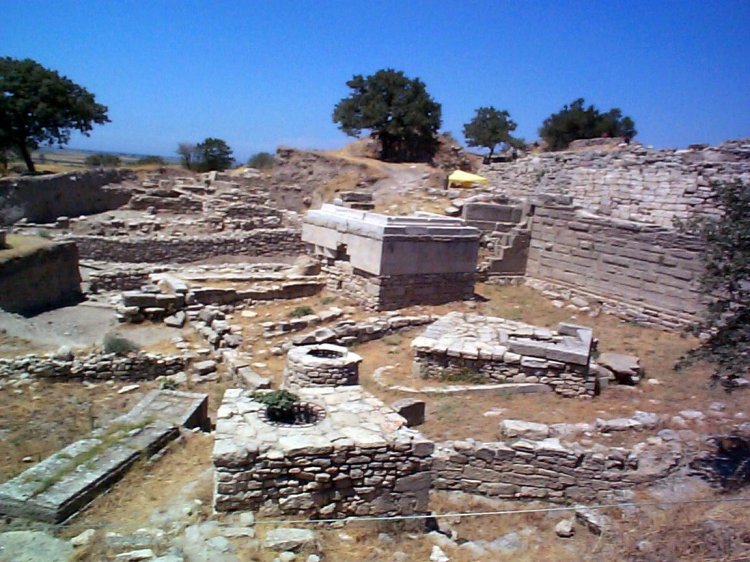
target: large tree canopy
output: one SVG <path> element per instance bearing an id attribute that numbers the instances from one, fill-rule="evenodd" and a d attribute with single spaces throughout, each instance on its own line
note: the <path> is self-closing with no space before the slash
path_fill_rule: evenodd
<path id="1" fill-rule="evenodd" d="M 490 158 L 493 155 L 495 147 L 502 143 L 511 144 L 512 139 L 511 132 L 515 130 L 517 125 L 511 118 L 507 110 L 499 111 L 492 106 L 478 108 L 473 119 L 463 127 L 463 134 L 467 141 L 467 145 L 471 147 L 483 147 L 488 149 Z"/>
<path id="2" fill-rule="evenodd" d="M 565 105 L 562 110 L 547 117 L 539 130 L 539 134 L 548 144 L 550 149 L 557 150 L 566 148 L 572 140 L 598 138 L 603 136 L 633 138 L 637 133 L 634 122 L 630 117 L 623 117 L 620 109 L 614 108 L 603 114 L 592 105 L 584 108 L 584 98 L 579 98 L 569 105 Z"/>
<path id="3" fill-rule="evenodd" d="M 339 128 L 348 135 L 358 137 L 365 131 L 381 143 L 381 159 L 393 161 L 413 161 L 431 159 L 437 147 L 436 133 L 441 125 L 441 106 L 430 97 L 422 80 L 407 78 L 402 71 L 387 69 L 366 77 L 357 74 L 345 84 L 353 91 L 350 96 L 341 100 L 334 108 L 333 121 L 339 124 Z"/>
<path id="4" fill-rule="evenodd" d="M 94 125 L 109 122 L 106 106 L 96 103 L 94 95 L 81 86 L 30 59 L 19 60 L 3 56 L 0 60 L 0 143 L 17 151 L 23 158 L 29 171 L 36 171 L 29 152 L 44 143 L 62 145 L 69 142 L 72 131 L 76 130 L 88 136 Z"/>

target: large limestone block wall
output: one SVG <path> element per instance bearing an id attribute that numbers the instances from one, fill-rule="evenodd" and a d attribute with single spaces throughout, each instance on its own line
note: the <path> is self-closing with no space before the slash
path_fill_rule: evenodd
<path id="1" fill-rule="evenodd" d="M 527 277 L 535 281 L 541 281 L 579 293 L 584 297 L 600 301 L 606 310 L 647 325 L 678 327 L 696 319 L 703 309 L 697 282 L 703 270 L 703 247 L 698 240 L 658 226 L 597 216 L 566 206 L 547 206 L 538 208 L 534 218 L 527 270 Z"/>
<path id="2" fill-rule="evenodd" d="M 0 250 L 0 308 L 10 312 L 23 313 L 31 313 L 71 303 L 79 299 L 81 295 L 77 246 L 72 243 L 44 243 L 33 251 L 5 258 Z M 12 248 L 16 240 L 32 238 L 15 236 L 10 238 L 9 242 Z"/>
<path id="3" fill-rule="evenodd" d="M 268 256 L 273 255 L 294 255 L 303 253 L 304 247 L 300 239 L 299 231 L 291 229 L 259 229 L 253 231 L 215 235 L 194 236 L 148 237 L 117 237 L 74 235 L 68 238 L 77 243 L 82 258 L 115 262 L 138 263 L 185 263 L 222 255 Z"/>
<path id="4" fill-rule="evenodd" d="M 489 184 L 505 195 L 524 197 L 544 193 L 571 196 L 575 205 L 599 214 L 669 226 L 675 218 L 685 219 L 692 214 L 717 214 L 711 182 L 739 179 L 750 181 L 750 139 L 727 142 L 717 146 L 678 150 L 668 149 L 664 150 L 650 149 L 637 144 L 615 150 L 596 147 L 580 151 L 550 152 L 532 155 L 510 162 L 493 163 L 482 168 L 480 174 L 489 178 Z"/>
<path id="5" fill-rule="evenodd" d="M 0 180 L 0 224 L 11 224 L 24 217 L 32 222 L 51 222 L 61 216 L 76 216 L 101 212 L 118 208 L 128 203 L 131 195 L 129 189 L 109 184 L 117 184 L 135 176 L 131 170 L 102 169 L 77 172 Z"/>

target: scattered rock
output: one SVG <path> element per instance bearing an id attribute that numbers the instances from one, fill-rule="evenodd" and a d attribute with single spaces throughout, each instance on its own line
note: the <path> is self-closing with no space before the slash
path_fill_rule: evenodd
<path id="1" fill-rule="evenodd" d="M 618 383 L 630 385 L 634 385 L 639 383 L 643 375 L 643 369 L 640 363 L 640 359 L 634 356 L 609 352 L 605 352 L 598 357 L 597 362 L 605 368 L 613 372 Z"/>
<path id="2" fill-rule="evenodd" d="M 203 376 L 211 373 L 216 371 L 216 362 L 212 360 L 205 360 L 193 364 L 193 369 L 198 375 Z"/>
<path id="3" fill-rule="evenodd" d="M 165 325 L 176 328 L 182 328 L 184 325 L 186 320 L 186 316 L 183 311 L 179 311 L 174 314 L 170 316 L 165 317 L 164 320 Z"/>
<path id="4" fill-rule="evenodd" d="M 68 562 L 73 555 L 73 546 L 69 541 L 58 539 L 40 531 L 12 531 L 0 534 L 0 562 Z"/>
<path id="5" fill-rule="evenodd" d="M 118 554 L 115 556 L 115 560 L 125 562 L 136 562 L 144 560 L 152 560 L 155 556 L 154 552 L 150 549 L 141 549 Z"/>
<path id="6" fill-rule="evenodd" d="M 140 384 L 130 384 L 132 385 L 128 385 L 124 386 L 118 390 L 118 394 L 123 394 L 131 392 L 140 388 Z"/>
<path id="7" fill-rule="evenodd" d="M 75 547 L 85 546 L 89 544 L 93 538 L 96 532 L 94 529 L 87 529 L 78 535 L 70 539 L 70 543 Z"/>
<path id="8" fill-rule="evenodd" d="M 590 532 L 599 535 L 607 531 L 611 528 L 611 522 L 608 517 L 594 510 L 582 506 L 575 509 L 576 519 L 588 528 Z"/>
<path id="9" fill-rule="evenodd" d="M 437 545 L 433 545 L 429 560 L 432 562 L 450 562 L 450 560 L 441 548 Z"/>
<path id="10" fill-rule="evenodd" d="M 564 519 L 559 521 L 555 527 L 555 531 L 557 535 L 562 538 L 568 538 L 573 537 L 575 533 L 573 520 L 569 519 Z"/>
<path id="11" fill-rule="evenodd" d="M 511 420 L 505 419 L 500 424 L 500 434 L 509 438 L 524 438 L 534 440 L 546 439 L 550 434 L 550 427 L 544 424 L 519 420 Z"/>
<path id="12" fill-rule="evenodd" d="M 266 548 L 278 551 L 297 551 L 306 547 L 315 547 L 317 543 L 316 535 L 312 530 L 295 528 L 281 528 L 269 530 L 262 545 Z"/>

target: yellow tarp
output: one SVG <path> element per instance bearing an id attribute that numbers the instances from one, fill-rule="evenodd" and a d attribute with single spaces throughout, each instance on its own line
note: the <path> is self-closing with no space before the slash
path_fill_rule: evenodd
<path id="1" fill-rule="evenodd" d="M 455 186 L 465 188 L 469 188 L 476 184 L 481 184 L 486 187 L 487 183 L 487 179 L 481 176 L 465 172 L 460 170 L 456 170 L 448 176 L 448 188 Z"/>

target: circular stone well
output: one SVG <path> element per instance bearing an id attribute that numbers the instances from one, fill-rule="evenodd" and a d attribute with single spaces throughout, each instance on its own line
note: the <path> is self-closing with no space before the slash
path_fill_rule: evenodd
<path id="1" fill-rule="evenodd" d="M 359 355 L 351 352 L 345 347 L 328 344 L 320 344 L 316 345 L 294 347 L 288 352 L 285 373 L 285 384 L 293 386 L 331 386 L 354 385 L 358 384 L 359 376 L 359 365 L 362 359 Z"/>

